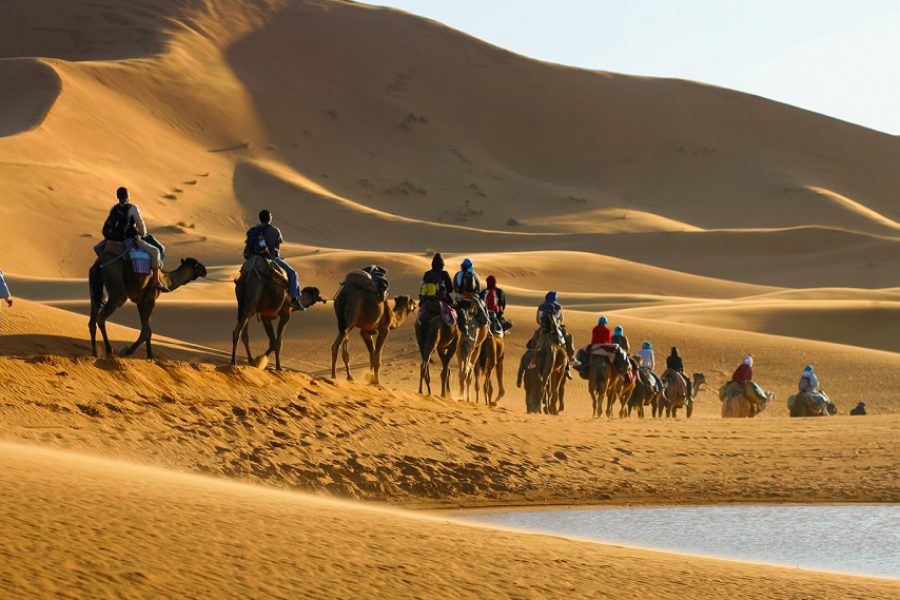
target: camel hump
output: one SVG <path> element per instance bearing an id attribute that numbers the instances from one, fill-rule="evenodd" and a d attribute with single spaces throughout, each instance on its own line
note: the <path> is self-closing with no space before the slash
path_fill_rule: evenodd
<path id="1" fill-rule="evenodd" d="M 253 255 L 246 260 L 241 270 L 241 278 L 247 274 L 252 273 L 256 273 L 262 280 L 269 280 L 276 284 L 286 288 L 288 285 L 288 277 L 286 272 L 275 261 L 259 255 Z"/>
<path id="2" fill-rule="evenodd" d="M 352 286 L 374 294 L 378 296 L 379 301 L 384 300 L 386 292 L 390 285 L 385 277 L 386 271 L 387 270 L 373 265 L 364 269 L 353 269 L 346 274 L 344 280 L 343 285 L 348 286 Z"/>

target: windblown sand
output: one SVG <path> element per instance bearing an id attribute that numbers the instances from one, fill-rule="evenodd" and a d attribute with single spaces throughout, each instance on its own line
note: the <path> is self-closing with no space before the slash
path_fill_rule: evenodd
<path id="1" fill-rule="evenodd" d="M 0 447 L 0 590 L 13 597 L 297 597 L 548 597 L 897 597 L 897 583 L 753 566 L 456 525 L 434 518 L 324 498 L 336 496 L 409 508 L 499 505 L 898 501 L 900 254 L 900 139 L 766 100 L 692 82 L 583 71 L 529 60 L 405 13 L 337 0 L 40 0 L 6 0 L 0 23 L 0 262 L 18 302 L 0 315 L 0 419 Z M 435 249 L 445 253 L 450 271 L 466 256 L 507 290 L 515 327 L 507 341 L 504 396 L 497 409 L 461 402 L 454 372 L 454 399 L 417 395 L 419 362 L 410 321 L 390 334 L 380 386 L 366 386 L 366 357 L 358 336 L 351 343 L 354 383 L 330 379 L 334 318 L 330 304 L 293 317 L 287 333 L 282 374 L 228 365 L 235 314 L 233 291 L 245 229 L 268 207 L 288 240 L 284 253 L 307 284 L 331 297 L 347 270 L 376 262 L 390 269 L 393 293 L 413 295 Z M 652 340 L 660 358 L 678 345 L 690 372 L 703 372 L 709 381 L 690 420 L 593 419 L 584 381 L 570 382 L 563 416 L 527 416 L 514 377 L 538 304 L 548 289 L 558 290 L 577 344 L 585 344 L 599 313 L 624 327 L 633 344 Z M 86 277 L 102 222 L 120 185 L 128 186 L 155 234 L 168 246 L 168 267 L 191 255 L 206 264 L 210 276 L 162 298 L 153 319 L 159 361 L 89 358 Z M 754 355 L 757 380 L 779 396 L 755 421 L 721 421 L 716 390 L 747 353 Z M 840 409 L 838 418 L 789 420 L 784 402 L 810 362 Z M 116 351 L 135 338 L 136 310 L 127 305 L 110 328 Z M 872 415 L 864 419 L 845 416 L 862 399 Z M 252 325 L 255 352 L 263 348 L 261 328 Z"/>

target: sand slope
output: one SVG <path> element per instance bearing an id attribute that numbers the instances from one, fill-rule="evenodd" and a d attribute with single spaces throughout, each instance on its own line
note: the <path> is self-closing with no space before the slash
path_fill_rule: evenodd
<path id="1" fill-rule="evenodd" d="M 891 598 L 899 592 L 896 582 L 709 560 L 465 526 L 436 519 L 323 500 L 57 452 L 0 443 L 0 479 L 4 492 L 0 505 L 0 534 L 4 538 L 0 575 L 5 592 L 21 598 L 46 596 L 99 597 L 370 597 L 418 598 L 438 590 L 463 598 L 504 598 L 512 595 L 629 598 L 669 597 L 686 593 L 707 598 L 750 598 L 774 594 L 784 598 L 824 597 Z"/>

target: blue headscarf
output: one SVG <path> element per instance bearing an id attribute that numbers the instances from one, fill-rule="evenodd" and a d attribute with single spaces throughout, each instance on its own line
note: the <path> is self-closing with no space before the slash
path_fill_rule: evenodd
<path id="1" fill-rule="evenodd" d="M 804 368 L 804 372 L 807 373 L 813 373 L 814 369 L 812 365 L 808 365 Z"/>
<path id="2" fill-rule="evenodd" d="M 642 348 L 645 350 L 652 350 L 652 346 L 650 342 L 646 341 L 644 341 L 642 345 Z"/>
<path id="3" fill-rule="evenodd" d="M 598 324 L 604 326 L 608 324 L 608 320 L 606 316 L 601 316 L 598 321 Z"/>
<path id="4" fill-rule="evenodd" d="M 545 296 L 545 302 L 554 303 L 557 301 L 558 296 L 556 291 L 549 291 Z"/>
<path id="5" fill-rule="evenodd" d="M 472 271 L 473 269 L 473 264 L 471 260 L 472 259 L 466 258 L 462 261 L 461 266 L 461 270 L 464 271 Z"/>
<path id="6" fill-rule="evenodd" d="M 623 335 L 624 332 L 623 327 L 619 326 L 616 326 L 614 329 L 614 335 Z"/>

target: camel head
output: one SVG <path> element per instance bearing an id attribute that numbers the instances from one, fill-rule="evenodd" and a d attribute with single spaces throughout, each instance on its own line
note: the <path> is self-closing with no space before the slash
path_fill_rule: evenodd
<path id="1" fill-rule="evenodd" d="M 188 258 L 186 259 L 181 259 L 179 270 L 189 270 L 190 274 L 187 279 L 187 283 L 203 277 L 207 277 L 207 271 L 204 265 L 194 258 Z"/>
<path id="2" fill-rule="evenodd" d="M 692 381 L 693 381 L 693 393 L 697 394 L 706 383 L 705 375 L 702 373 L 694 373 Z"/>
<path id="3" fill-rule="evenodd" d="M 416 311 L 416 304 L 410 295 L 399 295 L 394 298 L 393 310 L 393 318 L 392 329 L 403 323 L 408 316 Z"/>
<path id="4" fill-rule="evenodd" d="M 306 287 L 301 290 L 301 297 L 300 302 L 303 307 L 308 308 L 313 306 L 317 303 L 327 303 L 325 299 L 321 298 L 319 289 L 315 287 Z"/>

